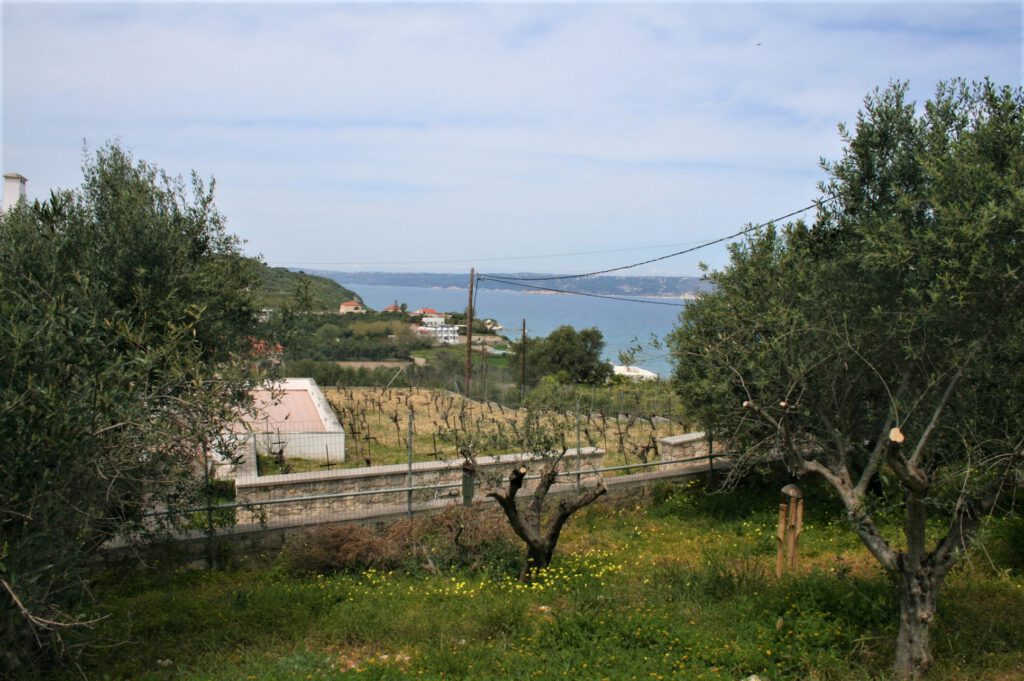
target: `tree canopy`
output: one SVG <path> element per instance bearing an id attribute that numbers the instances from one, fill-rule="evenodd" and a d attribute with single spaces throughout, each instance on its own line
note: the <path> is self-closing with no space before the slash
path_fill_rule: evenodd
<path id="1" fill-rule="evenodd" d="M 576 331 L 572 326 L 564 325 L 555 329 L 545 338 L 528 339 L 527 344 L 527 383 L 534 384 L 543 376 L 554 376 L 559 382 L 598 385 L 608 380 L 612 373 L 611 365 L 600 358 L 605 344 L 601 331 L 595 327 Z M 517 365 L 522 349 L 522 342 L 513 343 L 512 365 Z"/>
<path id="2" fill-rule="evenodd" d="M 84 162 L 84 181 L 79 189 L 55 192 L 46 202 L 16 207 L 0 216 L 0 630 L 0 664 L 7 671 L 67 653 L 75 643 L 73 632 L 87 610 L 84 574 L 87 561 L 108 539 L 154 528 L 143 513 L 158 507 L 186 503 L 201 481 L 202 453 L 246 399 L 246 388 L 260 379 L 252 356 L 256 318 L 251 292 L 257 282 L 253 262 L 240 255 L 237 239 L 227 234 L 209 188 L 194 175 L 190 186 L 133 157 L 117 146 L 106 146 Z"/>
<path id="3" fill-rule="evenodd" d="M 929 666 L 928 630 L 942 580 L 971 540 L 982 518 L 1010 496 L 1021 473 L 1024 418 L 1014 399 L 1024 387 L 1024 96 L 1020 89 L 956 82 L 940 85 L 933 99 L 920 107 L 908 100 L 905 84 L 869 94 L 852 130 L 839 127 L 845 148 L 840 160 L 822 163 L 827 175 L 816 220 L 755 231 L 732 249 L 729 267 L 709 275 L 714 287 L 686 309 L 669 341 L 676 361 L 674 382 L 689 410 L 737 455 L 740 467 L 780 456 L 795 475 L 819 474 L 835 489 L 862 541 L 896 582 L 902 613 L 895 668 L 903 676 L 918 676 Z M 903 513 L 903 538 L 885 536 L 873 515 L 889 505 Z M 946 527 L 937 542 L 925 542 L 928 518 L 940 518 Z"/>

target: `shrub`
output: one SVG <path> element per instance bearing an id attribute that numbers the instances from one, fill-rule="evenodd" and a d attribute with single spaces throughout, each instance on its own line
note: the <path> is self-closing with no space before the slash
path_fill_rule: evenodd
<path id="1" fill-rule="evenodd" d="M 330 525 L 309 530 L 300 537 L 286 543 L 282 556 L 283 565 L 293 573 L 328 573 L 372 568 L 436 571 L 458 567 L 502 573 L 515 571 L 521 558 L 518 543 L 501 515 L 494 509 L 454 507 L 435 514 L 400 520 L 380 529 L 357 525 Z"/>
<path id="2" fill-rule="evenodd" d="M 309 530 L 298 539 L 287 542 L 282 553 L 283 562 L 290 571 L 300 573 L 324 573 L 371 568 L 391 569 L 399 563 L 404 552 L 404 546 L 387 532 L 380 532 L 368 527 L 359 525 L 328 525 Z"/>

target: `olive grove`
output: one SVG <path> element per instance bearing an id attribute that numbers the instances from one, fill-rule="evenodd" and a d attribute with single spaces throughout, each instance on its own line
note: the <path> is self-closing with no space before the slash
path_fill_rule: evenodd
<path id="1" fill-rule="evenodd" d="M 676 364 L 674 383 L 690 411 L 738 456 L 739 469 L 779 457 L 794 475 L 819 475 L 832 487 L 863 543 L 893 580 L 901 610 L 894 666 L 899 677 L 919 678 L 932 662 L 929 635 L 942 582 L 974 539 L 986 515 L 1011 508 L 1024 462 L 1024 413 L 1015 401 L 1024 389 L 1024 99 L 1021 89 L 958 81 L 940 85 L 933 99 L 921 105 L 908 100 L 906 85 L 896 84 L 868 96 L 853 128 L 839 127 L 845 150 L 837 161 L 822 163 L 827 176 L 815 220 L 753 231 L 732 249 L 730 265 L 708 276 L 714 287 L 686 309 L 670 341 Z M 900 514 L 902 532 L 889 534 L 877 519 L 882 512 Z"/>

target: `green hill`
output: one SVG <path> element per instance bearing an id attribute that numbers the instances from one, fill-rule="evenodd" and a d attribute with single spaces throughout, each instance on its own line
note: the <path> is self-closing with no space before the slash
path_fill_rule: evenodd
<path id="1" fill-rule="evenodd" d="M 261 306 L 268 308 L 280 308 L 284 303 L 294 303 L 294 295 L 299 282 L 305 279 L 309 281 L 314 311 L 331 310 L 336 312 L 342 302 L 353 300 L 363 301 L 358 294 L 325 277 L 307 274 L 303 272 L 293 272 L 283 268 L 260 265 L 260 288 L 258 294 Z"/>

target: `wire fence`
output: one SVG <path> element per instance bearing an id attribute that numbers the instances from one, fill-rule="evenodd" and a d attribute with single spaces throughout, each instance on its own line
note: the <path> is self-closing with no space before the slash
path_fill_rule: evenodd
<path id="1" fill-rule="evenodd" d="M 152 527 L 173 528 L 179 538 L 208 538 L 331 523 L 380 521 L 454 506 L 487 503 L 489 492 L 507 487 L 509 474 L 524 463 L 529 470 L 522 495 L 530 492 L 553 453 L 541 456 L 520 453 L 529 450 L 525 442 L 508 437 L 503 448 L 480 451 L 468 462 L 458 441 L 507 429 L 522 428 L 527 408 L 465 399 L 453 391 L 424 389 L 341 388 L 324 391 L 337 420 L 326 426 L 322 420 L 292 420 L 292 412 L 234 427 L 211 446 L 205 458 L 206 486 L 201 502 L 184 508 L 154 509 L 145 518 Z M 603 482 L 610 487 L 638 485 L 659 477 L 688 477 L 726 468 L 729 459 L 700 433 L 685 433 L 685 424 L 670 397 L 648 390 L 620 389 L 568 391 L 558 388 L 539 393 L 534 408 L 547 421 L 541 426 L 561 435 L 559 470 L 551 494 L 570 494 Z M 572 405 L 558 410 L 552 405 Z"/>

